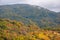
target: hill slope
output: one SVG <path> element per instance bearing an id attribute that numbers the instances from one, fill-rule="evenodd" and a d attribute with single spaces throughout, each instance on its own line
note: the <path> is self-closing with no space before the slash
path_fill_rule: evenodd
<path id="1" fill-rule="evenodd" d="M 0 40 L 60 40 L 60 33 L 56 32 L 58 31 L 53 31 L 49 30 L 48 32 L 48 30 L 40 29 L 35 23 L 31 22 L 31 25 L 27 26 L 23 24 L 25 23 L 15 21 L 15 20 L 4 19 L 0 19 Z"/>
<path id="2" fill-rule="evenodd" d="M 56 27 L 58 26 L 59 28 L 60 24 L 60 13 L 57 14 L 57 13 L 44 8 L 37 6 L 30 5 L 26 4 L 16 4 L 14 5 L 6 5 L 0 6 L 0 18 L 7 18 L 15 20 L 23 21 L 23 22 L 28 24 L 29 23 L 29 19 L 30 19 L 35 22 L 41 27 L 47 27 L 48 26 L 53 27 L 57 26 Z"/>

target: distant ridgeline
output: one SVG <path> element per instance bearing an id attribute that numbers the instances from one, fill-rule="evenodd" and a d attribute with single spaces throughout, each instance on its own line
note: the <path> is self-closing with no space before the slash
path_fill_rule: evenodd
<path id="1" fill-rule="evenodd" d="M 15 4 L 13 5 L 2 5 L 4 6 L 0 5 L 0 18 L 6 18 L 10 19 L 24 22 L 25 24 L 29 24 L 29 20 L 31 20 L 36 23 L 39 27 L 44 28 L 51 28 L 49 27 L 54 28 L 52 27 L 57 28 L 55 27 L 60 28 L 60 13 L 54 12 L 44 8 L 37 6 L 25 4 Z"/>

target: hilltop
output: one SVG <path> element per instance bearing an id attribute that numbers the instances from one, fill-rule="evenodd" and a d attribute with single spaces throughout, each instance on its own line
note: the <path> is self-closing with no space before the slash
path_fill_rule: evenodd
<path id="1" fill-rule="evenodd" d="M 25 4 L 14 4 L 12 5 L 0 5 L 0 18 L 7 18 L 13 20 L 21 21 L 25 23 L 25 24 L 29 24 L 29 20 L 33 20 L 32 21 L 37 23 L 38 26 L 43 28 L 46 27 L 60 27 L 60 13 L 51 11 L 45 8 L 38 6 L 31 5 Z"/>

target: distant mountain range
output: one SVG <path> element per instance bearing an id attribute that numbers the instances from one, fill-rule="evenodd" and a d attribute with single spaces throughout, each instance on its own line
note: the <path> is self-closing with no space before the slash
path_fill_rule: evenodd
<path id="1" fill-rule="evenodd" d="M 6 18 L 10 19 L 24 22 L 25 24 L 29 24 L 30 19 L 31 20 L 36 23 L 37 23 L 38 26 L 43 27 L 60 27 L 60 12 L 58 13 L 59 12 L 54 12 L 42 7 L 38 6 L 31 5 L 25 4 L 15 4 L 13 5 L 5 5 L 1 6 L 0 4 L 0 18 Z"/>

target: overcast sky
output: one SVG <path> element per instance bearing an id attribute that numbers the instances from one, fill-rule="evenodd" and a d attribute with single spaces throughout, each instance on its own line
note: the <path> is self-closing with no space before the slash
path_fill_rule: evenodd
<path id="1" fill-rule="evenodd" d="M 39 5 L 39 6 L 47 8 L 51 10 L 60 12 L 60 0 L 0 0 L 0 5 L 12 4 L 21 3 L 29 4 L 34 5 Z"/>

